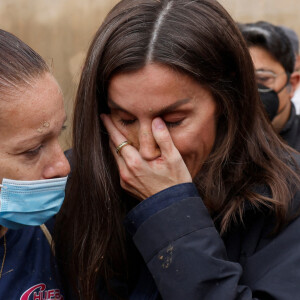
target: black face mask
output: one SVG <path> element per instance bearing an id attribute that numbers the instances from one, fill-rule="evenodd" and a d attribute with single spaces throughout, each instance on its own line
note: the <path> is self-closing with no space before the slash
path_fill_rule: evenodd
<path id="1" fill-rule="evenodd" d="M 272 121 L 276 115 L 279 107 L 279 98 L 277 93 L 273 90 L 267 92 L 263 92 L 259 91 L 259 94 L 265 108 L 270 121 Z M 263 87 L 262 85 L 258 84 L 259 89 L 260 88 Z"/>

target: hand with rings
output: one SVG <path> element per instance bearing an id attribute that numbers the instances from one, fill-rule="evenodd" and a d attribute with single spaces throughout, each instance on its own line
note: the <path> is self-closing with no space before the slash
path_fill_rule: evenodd
<path id="1" fill-rule="evenodd" d="M 129 145 L 132 143 L 130 142 L 126 140 L 127 141 L 122 142 L 121 144 L 116 147 L 116 149 L 115 149 L 117 154 L 120 155 L 121 155 L 121 149 L 127 145 Z"/>
<path id="2" fill-rule="evenodd" d="M 168 130 L 165 124 L 161 118 L 155 118 L 152 122 L 152 134 L 160 150 L 161 155 L 150 161 L 143 159 L 138 151 L 131 142 L 127 140 L 114 124 L 109 115 L 102 114 L 101 118 L 110 136 L 111 148 L 119 168 L 120 176 L 120 181 L 122 188 L 142 200 L 171 186 L 178 184 L 192 181 L 191 176 L 178 150 L 174 145 Z"/>

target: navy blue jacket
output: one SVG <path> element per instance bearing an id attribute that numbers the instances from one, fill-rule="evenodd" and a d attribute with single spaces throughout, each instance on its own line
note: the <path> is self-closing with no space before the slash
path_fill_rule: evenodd
<path id="1" fill-rule="evenodd" d="M 300 115 L 296 115 L 296 110 L 294 104 L 292 103 L 291 113 L 289 119 L 280 133 L 280 136 L 287 142 L 289 146 L 295 149 L 299 152 L 300 152 Z"/>
<path id="2" fill-rule="evenodd" d="M 0 299 L 17 300 L 36 300 L 53 299 L 62 300 L 64 299 L 58 277 L 58 272 L 50 246 L 44 234 L 39 226 L 29 226 L 18 230 L 8 230 L 6 234 L 6 241 L 7 249 L 3 267 L 2 276 L 0 280 Z M 0 240 L 0 264 L 2 264 L 4 252 L 4 240 L 2 236 Z M 53 219 L 47 222 L 48 228 L 53 226 Z"/>
<path id="3" fill-rule="evenodd" d="M 232 225 L 225 235 L 221 237 L 218 230 L 206 208 L 193 183 L 187 183 L 174 186 L 158 193 L 140 203 L 129 212 L 125 220 L 125 226 L 129 234 L 128 247 L 131 260 L 131 282 L 125 283 L 116 280 L 111 282 L 111 286 L 121 298 L 109 296 L 103 282 L 99 280 L 99 299 L 104 300 L 120 299 L 139 300 L 250 300 L 291 300 L 300 299 L 300 217 L 293 218 L 277 236 L 271 235 L 274 228 L 275 217 L 268 209 L 256 209 L 246 203 L 243 218 L 244 222 Z M 300 209 L 300 192 L 298 191 L 293 200 L 291 210 L 291 216 Z M 260 192 L 265 194 L 269 192 L 262 188 Z M 299 165 L 300 156 L 295 157 Z"/>
<path id="4" fill-rule="evenodd" d="M 268 299 L 285 300 L 300 299 L 300 217 L 295 218 L 276 236 L 270 235 L 274 228 L 275 219 L 272 213 L 266 209 L 256 210 L 250 205 L 246 205 L 244 213 L 244 224 L 239 223 L 231 226 L 222 239 L 194 185 L 190 182 L 172 187 L 152 196 L 142 202 L 129 212 L 126 219 L 125 226 L 132 236 L 133 242 L 144 260 L 135 259 L 140 265 L 140 274 L 135 288 L 128 294 L 130 300 L 162 299 L 167 300 L 233 300 Z M 291 214 L 299 210 L 300 204 L 300 192 L 294 196 Z M 261 189 L 262 194 L 268 192 Z"/>
<path id="5" fill-rule="evenodd" d="M 145 200 L 131 211 L 127 217 L 127 227 L 133 235 L 134 242 L 152 275 L 162 299 L 167 300 L 198 300 L 269 299 L 288 300 L 300 298 L 300 218 L 295 218 L 281 233 L 274 237 L 269 236 L 274 224 L 274 217 L 266 211 L 255 210 L 249 206 L 245 208 L 244 219 L 245 223 L 232 226 L 225 236 L 221 238 L 193 184 L 182 184 L 163 191 Z M 294 199 L 295 210 L 299 208 L 300 196 L 299 192 Z M 140 297 L 135 299 L 149 299 Z"/>

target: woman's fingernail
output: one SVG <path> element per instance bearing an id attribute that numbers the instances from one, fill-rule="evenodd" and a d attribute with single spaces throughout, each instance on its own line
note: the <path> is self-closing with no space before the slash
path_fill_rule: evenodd
<path id="1" fill-rule="evenodd" d="M 160 130 L 164 129 L 165 128 L 165 124 L 161 118 L 157 118 L 153 120 L 153 125 L 155 129 Z"/>

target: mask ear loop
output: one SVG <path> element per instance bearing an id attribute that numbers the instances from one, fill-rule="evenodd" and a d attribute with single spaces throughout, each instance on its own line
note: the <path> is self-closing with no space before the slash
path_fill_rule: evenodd
<path id="1" fill-rule="evenodd" d="M 278 94 L 286 87 L 290 84 L 290 78 L 291 74 L 288 72 L 286 72 L 287 76 L 287 80 L 284 86 L 278 91 L 275 92 Z"/>

